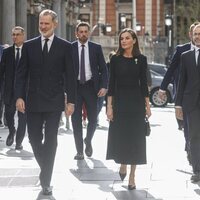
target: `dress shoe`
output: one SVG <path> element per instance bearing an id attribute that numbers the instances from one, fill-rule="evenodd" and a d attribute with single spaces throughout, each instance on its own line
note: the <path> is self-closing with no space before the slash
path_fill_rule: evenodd
<path id="1" fill-rule="evenodd" d="M 14 140 L 15 132 L 11 133 L 10 132 L 7 138 L 6 143 L 7 146 L 11 146 L 13 144 Z"/>
<path id="2" fill-rule="evenodd" d="M 87 139 L 84 139 L 84 142 L 86 146 L 85 150 L 85 154 L 89 157 L 91 157 L 93 153 L 93 151 L 92 146 L 90 141 L 90 143 L 85 140 Z"/>
<path id="3" fill-rule="evenodd" d="M 77 153 L 74 157 L 75 160 L 83 160 L 84 158 L 84 157 L 83 153 Z"/>
<path id="4" fill-rule="evenodd" d="M 196 173 L 195 173 L 191 176 L 191 180 L 194 184 L 195 183 L 200 181 L 200 172 Z"/>
<path id="5" fill-rule="evenodd" d="M 23 150 L 23 146 L 20 144 L 21 145 L 17 145 L 15 146 L 15 150 Z"/>
<path id="6" fill-rule="evenodd" d="M 134 185 L 128 185 L 128 190 L 132 190 L 136 189 L 136 186 Z"/>
<path id="7" fill-rule="evenodd" d="M 52 194 L 52 187 L 43 187 L 42 190 L 42 194 L 45 195 L 51 196 Z"/>
<path id="8" fill-rule="evenodd" d="M 126 173 L 120 173 L 119 171 L 119 175 L 122 181 L 125 179 L 126 175 Z"/>

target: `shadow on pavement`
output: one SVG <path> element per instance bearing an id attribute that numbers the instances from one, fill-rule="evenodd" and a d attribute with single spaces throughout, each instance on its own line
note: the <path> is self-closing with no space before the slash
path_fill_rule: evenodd
<path id="1" fill-rule="evenodd" d="M 94 159 L 92 158 L 88 158 L 87 162 L 86 160 L 77 161 L 77 165 L 78 169 L 70 169 L 70 172 L 80 181 L 84 184 L 84 183 L 89 184 L 94 184 L 99 186 L 98 188 L 102 191 L 106 192 L 110 192 L 112 191 L 112 187 L 109 185 L 112 185 L 115 180 L 119 179 L 118 174 L 118 173 L 113 171 L 113 170 L 108 169 L 104 164 L 104 163 L 99 160 Z"/>
<path id="2" fill-rule="evenodd" d="M 37 200 L 56 200 L 56 198 L 54 196 L 50 195 L 51 196 L 44 195 L 40 192 L 42 191 L 40 191 L 36 199 Z"/>
<path id="3" fill-rule="evenodd" d="M 163 200 L 159 198 L 160 199 L 157 199 L 150 194 L 145 190 L 141 190 L 135 189 L 137 190 L 127 191 L 129 190 L 125 191 L 116 191 L 112 192 L 116 199 L 122 200 L 120 199 L 129 200 L 145 200 L 149 199 L 154 200 Z"/>

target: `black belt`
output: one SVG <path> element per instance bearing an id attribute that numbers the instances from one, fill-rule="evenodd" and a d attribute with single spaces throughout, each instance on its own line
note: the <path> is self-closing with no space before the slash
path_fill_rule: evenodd
<path id="1" fill-rule="evenodd" d="M 93 84 L 93 80 L 91 78 L 90 80 L 83 82 L 85 83 L 80 83 L 80 80 L 77 81 L 79 85 L 84 85 Z"/>

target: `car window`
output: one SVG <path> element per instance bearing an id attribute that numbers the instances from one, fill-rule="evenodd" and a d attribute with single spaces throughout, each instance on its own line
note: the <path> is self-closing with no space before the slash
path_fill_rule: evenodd
<path id="1" fill-rule="evenodd" d="M 148 64 L 149 69 L 163 76 L 164 76 L 167 70 L 167 69 L 166 65 L 162 64 L 156 64 L 150 63 L 152 64 Z"/>

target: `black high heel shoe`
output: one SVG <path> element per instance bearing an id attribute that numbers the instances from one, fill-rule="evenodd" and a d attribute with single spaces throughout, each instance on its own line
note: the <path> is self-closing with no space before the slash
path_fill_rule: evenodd
<path id="1" fill-rule="evenodd" d="M 128 190 L 132 190 L 136 189 L 136 186 L 134 185 L 128 185 Z"/>
<path id="2" fill-rule="evenodd" d="M 122 181 L 125 179 L 126 175 L 126 173 L 120 173 L 119 171 L 119 175 Z"/>

